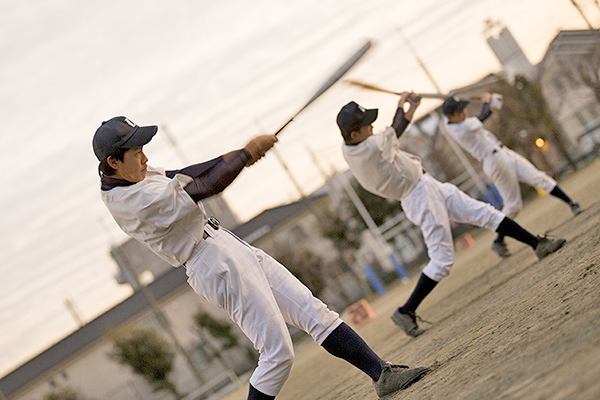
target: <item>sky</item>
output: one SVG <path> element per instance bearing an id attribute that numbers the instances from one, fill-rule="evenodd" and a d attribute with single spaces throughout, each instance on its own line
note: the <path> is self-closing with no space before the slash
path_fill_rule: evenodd
<path id="1" fill-rule="evenodd" d="M 483 21 L 488 17 L 506 24 L 532 63 L 538 63 L 559 29 L 587 29 L 586 24 L 569 0 L 412 0 L 294 0 L 160 1 L 0 0 L 0 185 L 0 294 L 0 377 L 78 328 L 64 303 L 68 298 L 87 322 L 132 294 L 130 289 L 118 285 L 113 276 L 117 268 L 108 251 L 126 239 L 100 201 L 97 163 L 90 144 L 94 132 L 103 120 L 124 114 L 139 125 L 160 125 L 159 134 L 144 148 L 151 165 L 174 169 L 185 166 L 162 132 L 167 129 L 183 150 L 185 158 L 197 163 L 244 146 L 254 135 L 274 132 L 297 112 L 330 75 L 369 38 L 374 45 L 345 78 L 367 81 L 396 91 L 411 90 L 433 93 L 434 89 L 407 48 L 397 29 L 401 29 L 444 92 L 465 85 L 501 68 L 485 41 Z M 352 99 L 369 108 L 381 108 L 375 131 L 390 123 L 397 100 L 394 96 L 364 91 L 340 82 L 318 99 L 283 132 L 276 147 L 307 194 L 325 182 L 309 153 L 315 153 L 323 169 L 333 172 L 347 169 L 341 154 L 341 139 L 334 119 L 340 107 Z M 268 208 L 296 200 L 299 196 L 272 154 L 242 173 L 223 196 L 242 223 Z M 594 0 L 578 0 L 593 26 L 600 26 L 600 11 Z M 421 113 L 439 105 L 435 100 L 422 101 Z"/>

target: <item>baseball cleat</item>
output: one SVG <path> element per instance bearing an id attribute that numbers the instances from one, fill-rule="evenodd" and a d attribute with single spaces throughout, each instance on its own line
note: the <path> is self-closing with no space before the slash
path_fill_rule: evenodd
<path id="1" fill-rule="evenodd" d="M 384 362 L 382 365 L 382 371 L 378 380 L 373 382 L 374 388 L 379 398 L 406 388 L 417 381 L 430 371 L 430 369 L 426 367 L 422 367 L 410 368 L 404 365 L 394 365 L 388 362 Z"/>
<path id="2" fill-rule="evenodd" d="M 511 256 L 511 254 L 507 248 L 506 244 L 503 242 L 498 242 L 494 241 L 492 244 L 491 249 L 499 256 L 503 258 L 506 258 Z"/>
<path id="3" fill-rule="evenodd" d="M 423 333 L 426 329 L 419 328 L 417 322 L 417 315 L 413 312 L 401 313 L 397 308 L 391 317 L 391 318 L 395 324 L 399 326 L 409 336 L 415 337 Z"/>
<path id="4" fill-rule="evenodd" d="M 572 211 L 575 216 L 583 212 L 583 210 L 578 203 L 574 203 L 570 206 Z"/>
<path id="5" fill-rule="evenodd" d="M 540 260 L 559 249 L 566 243 L 566 239 L 562 238 L 550 239 L 545 236 L 537 236 L 538 240 L 538 244 L 535 250 L 535 253 Z"/>

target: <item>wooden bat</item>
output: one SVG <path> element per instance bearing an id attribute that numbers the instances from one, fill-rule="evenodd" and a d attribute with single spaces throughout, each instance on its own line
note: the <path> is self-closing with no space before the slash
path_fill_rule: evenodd
<path id="1" fill-rule="evenodd" d="M 371 42 L 367 40 L 367 42 L 355 53 L 325 82 L 302 108 L 298 111 L 279 129 L 273 135 L 277 135 L 288 125 L 303 111 L 319 97 L 338 81 L 344 75 L 361 59 L 371 46 Z"/>
<path id="2" fill-rule="evenodd" d="M 345 80 L 349 84 L 369 90 L 387 93 L 397 95 L 401 95 L 401 92 L 394 91 L 387 89 L 371 84 L 353 80 Z M 450 96 L 452 94 L 430 93 L 416 93 L 415 99 L 417 102 L 421 98 L 444 99 Z M 471 100 L 480 100 L 480 96 L 473 96 L 468 99 Z"/>

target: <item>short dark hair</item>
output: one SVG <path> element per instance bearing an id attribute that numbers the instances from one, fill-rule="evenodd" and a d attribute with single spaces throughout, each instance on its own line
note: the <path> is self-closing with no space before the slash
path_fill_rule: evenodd
<path id="1" fill-rule="evenodd" d="M 124 148 L 119 148 L 112 153 L 106 158 L 99 162 L 98 171 L 100 176 L 110 176 L 114 175 L 117 171 L 113 168 L 112 168 L 108 162 L 108 158 L 111 157 L 120 161 L 123 161 L 125 152 L 130 149 Z"/>

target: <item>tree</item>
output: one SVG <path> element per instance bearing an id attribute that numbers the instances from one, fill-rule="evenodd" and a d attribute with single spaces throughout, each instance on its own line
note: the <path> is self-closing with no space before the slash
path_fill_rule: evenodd
<path id="1" fill-rule="evenodd" d="M 285 265 L 288 270 L 308 287 L 314 295 L 318 297 L 322 292 L 326 286 L 325 271 L 327 267 L 319 256 L 308 249 L 287 244 L 289 245 L 280 245 L 273 253 L 273 257 L 278 260 L 281 264 Z"/>
<path id="2" fill-rule="evenodd" d="M 600 32 L 596 31 L 594 33 L 597 37 L 595 44 L 592 45 L 589 52 L 574 58 L 572 55 L 561 57 L 558 62 L 562 69 L 569 71 L 572 69 L 576 73 L 567 73 L 563 75 L 575 86 L 584 86 L 590 89 L 595 97 L 597 102 L 600 103 Z"/>
<path id="3" fill-rule="evenodd" d="M 201 345 L 211 353 L 216 358 L 227 373 L 231 382 L 238 382 L 239 380 L 233 366 L 228 360 L 224 358 L 219 350 L 227 350 L 238 346 L 238 338 L 231 332 L 232 326 L 230 323 L 221 321 L 213 317 L 200 308 L 193 317 L 194 322 L 201 340 Z M 220 343 L 220 349 L 215 347 L 205 338 L 205 330 L 209 335 Z M 255 356 L 249 359 L 254 360 Z"/>
<path id="4" fill-rule="evenodd" d="M 83 400 L 84 398 L 79 394 L 75 391 L 69 388 L 59 388 L 47 394 L 43 397 L 43 400 Z"/>
<path id="5" fill-rule="evenodd" d="M 143 377 L 153 388 L 155 392 L 163 390 L 172 393 L 178 400 L 183 397 L 177 390 L 175 385 L 171 382 L 168 376 L 173 367 L 174 354 L 166 340 L 152 329 L 136 328 L 131 329 L 116 331 L 111 334 L 114 348 L 109 357 L 124 365 L 128 365 L 132 368 L 133 372 Z"/>
<path id="6" fill-rule="evenodd" d="M 211 336 L 221 342 L 222 348 L 226 350 L 235 347 L 238 343 L 238 339 L 231 331 L 232 326 L 228 323 L 220 321 L 214 318 L 209 314 L 201 310 L 200 308 L 194 316 L 194 320 L 195 324 L 198 328 L 207 330 L 210 335 Z"/>
<path id="7" fill-rule="evenodd" d="M 359 249 L 361 244 L 361 234 L 367 227 L 359 212 L 349 199 L 345 198 L 337 208 L 319 210 L 319 226 L 322 234 L 333 241 L 335 246 L 342 251 Z M 359 185 L 353 185 L 354 190 L 377 226 L 382 225 L 387 217 L 396 213 L 402 211 L 399 201 L 391 201 L 371 193 L 366 190 Z"/>
<path id="8" fill-rule="evenodd" d="M 542 93 L 539 84 L 529 81 L 525 76 L 516 75 L 513 84 L 500 78 L 494 88 L 504 95 L 504 104 L 499 113 L 499 122 L 493 130 L 500 136 L 504 144 L 511 148 L 519 147 L 529 156 L 534 148 L 536 149 L 534 141 L 539 137 L 551 139 L 560 153 L 572 168 L 576 169 L 575 163 L 571 158 L 567 150 L 561 127 L 553 116 Z M 524 130 L 530 134 L 524 138 L 520 137 L 520 132 Z"/>

